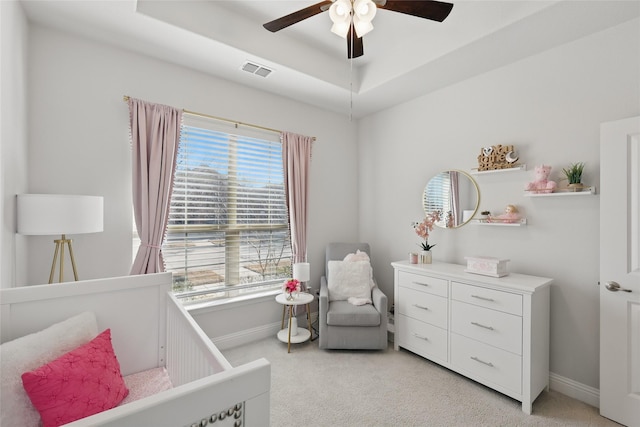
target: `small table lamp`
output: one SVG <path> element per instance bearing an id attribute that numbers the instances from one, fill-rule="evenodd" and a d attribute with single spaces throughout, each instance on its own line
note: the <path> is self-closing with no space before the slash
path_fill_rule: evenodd
<path id="1" fill-rule="evenodd" d="M 293 263 L 293 278 L 301 282 L 302 283 L 306 282 L 310 280 L 310 264 L 305 262 L 301 263 Z M 305 290 L 308 290 L 305 283 Z"/>
<path id="2" fill-rule="evenodd" d="M 60 239 L 53 240 L 56 245 L 49 280 L 52 284 L 57 260 L 60 253 L 59 266 L 60 264 L 59 283 L 64 280 L 64 249 L 66 244 L 68 248 L 72 265 L 75 281 L 78 277 L 72 246 L 72 240 L 66 238 L 66 234 L 81 234 L 99 232 L 103 232 L 103 197 L 95 196 L 44 194 L 22 194 L 17 196 L 17 213 L 18 233 L 25 235 L 61 235 Z"/>

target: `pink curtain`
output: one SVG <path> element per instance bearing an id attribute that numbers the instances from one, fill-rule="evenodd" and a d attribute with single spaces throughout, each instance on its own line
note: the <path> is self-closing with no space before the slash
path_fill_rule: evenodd
<path id="1" fill-rule="evenodd" d="M 459 195 L 459 173 L 456 171 L 450 171 L 450 183 L 451 205 L 452 210 L 451 215 L 453 224 L 447 225 L 453 227 L 458 226 L 461 222 L 461 217 Z"/>
<path id="2" fill-rule="evenodd" d="M 313 138 L 284 131 L 281 135 L 284 176 L 284 185 L 291 237 L 292 253 L 292 263 L 306 262 L 307 243 L 306 245 L 307 232 L 309 175 Z M 296 314 L 304 313 L 304 306 L 295 306 Z"/>
<path id="3" fill-rule="evenodd" d="M 167 225 L 182 119 L 182 111 L 168 106 L 154 104 L 135 99 L 129 97 L 130 126 L 132 149 L 132 176 L 134 213 L 136 226 L 141 242 L 130 274 L 146 274 L 164 271 L 164 262 L 161 251 Z"/>
<path id="4" fill-rule="evenodd" d="M 291 234 L 293 258 L 292 263 L 306 262 L 306 247 L 308 207 L 309 173 L 313 138 L 284 131 L 281 136 L 284 176 L 284 183 L 287 209 L 288 209 Z"/>

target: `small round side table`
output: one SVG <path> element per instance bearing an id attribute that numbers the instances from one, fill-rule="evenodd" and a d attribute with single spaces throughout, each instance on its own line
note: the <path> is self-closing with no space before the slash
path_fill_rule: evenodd
<path id="1" fill-rule="evenodd" d="M 287 300 L 287 295 L 283 293 L 276 296 L 275 301 L 283 305 L 283 309 L 281 327 L 282 329 L 277 333 L 277 337 L 279 340 L 288 344 L 288 354 L 290 351 L 291 343 L 301 343 L 311 339 L 311 330 L 310 309 L 309 305 L 314 299 L 313 295 L 308 293 L 299 293 L 293 300 Z M 293 311 L 293 306 L 305 305 L 308 324 L 308 329 L 297 327 L 297 334 L 291 335 Z M 289 314 L 288 327 L 285 329 L 285 312 L 288 307 Z"/>

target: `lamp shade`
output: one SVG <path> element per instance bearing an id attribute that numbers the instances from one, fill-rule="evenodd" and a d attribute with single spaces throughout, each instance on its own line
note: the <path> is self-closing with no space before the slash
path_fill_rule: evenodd
<path id="1" fill-rule="evenodd" d="M 99 232 L 103 232 L 103 197 L 97 196 L 48 194 L 22 194 L 17 196 L 17 232 L 24 235 L 47 235 L 80 234 Z"/>
<path id="2" fill-rule="evenodd" d="M 354 12 L 353 21 L 356 33 L 358 37 L 362 37 L 373 29 L 373 25 L 371 23 L 376 14 L 377 8 L 375 4 L 370 0 L 355 0 L 353 7 Z"/>
<path id="3" fill-rule="evenodd" d="M 297 263 L 293 264 L 293 278 L 298 280 L 301 282 L 306 282 L 310 280 L 310 264 L 305 262 L 306 263 Z"/>
<path id="4" fill-rule="evenodd" d="M 333 24 L 331 31 L 335 34 L 346 39 L 351 23 L 351 2 L 348 0 L 336 0 L 331 6 L 329 10 L 330 19 L 332 20 Z"/>

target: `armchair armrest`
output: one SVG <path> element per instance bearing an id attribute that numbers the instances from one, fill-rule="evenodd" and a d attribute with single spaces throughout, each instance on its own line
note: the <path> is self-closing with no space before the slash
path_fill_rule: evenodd
<path id="1" fill-rule="evenodd" d="M 328 302 L 329 304 L 328 295 L 328 286 L 326 276 L 322 276 L 320 281 L 319 304 L 319 312 L 320 316 L 324 315 L 326 320 L 326 316 L 328 309 Z"/>
<path id="2" fill-rule="evenodd" d="M 372 290 L 372 302 L 374 306 L 383 316 L 386 319 L 388 308 L 388 300 L 386 295 L 376 286 Z"/>
<path id="3" fill-rule="evenodd" d="M 318 315 L 319 319 L 318 323 L 319 327 L 319 348 L 328 348 L 327 325 L 327 317 L 329 301 L 328 298 L 328 286 L 327 281 L 325 276 L 321 276 L 320 287 L 318 309 Z"/>

